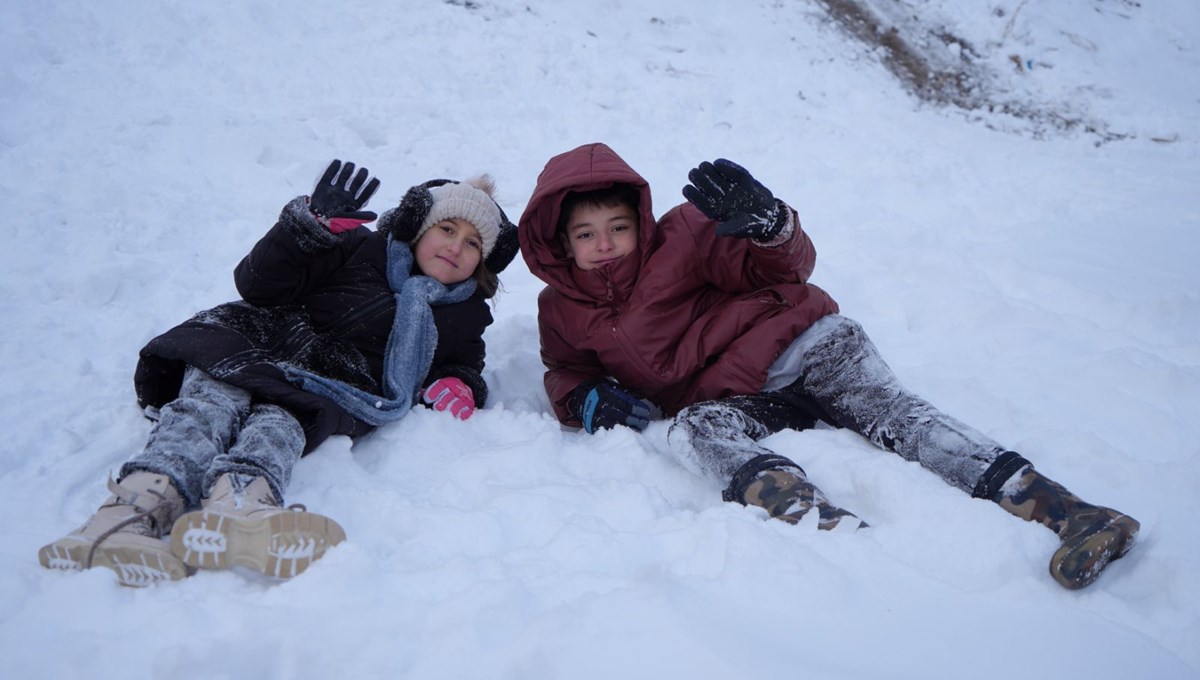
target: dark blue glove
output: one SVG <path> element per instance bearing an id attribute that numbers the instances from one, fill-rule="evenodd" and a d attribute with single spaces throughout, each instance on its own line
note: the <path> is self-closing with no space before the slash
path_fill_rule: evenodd
<path id="1" fill-rule="evenodd" d="M 374 178 L 367 180 L 369 173 L 366 168 L 360 168 L 357 174 L 354 174 L 355 164 L 350 162 L 343 163 L 335 158 L 330 164 L 316 184 L 309 199 L 309 210 L 335 233 L 339 233 L 376 219 L 376 213 L 362 210 L 380 185 L 380 181 Z"/>
<path id="2" fill-rule="evenodd" d="M 612 382 L 603 381 L 594 383 L 584 383 L 573 391 L 571 402 L 576 415 L 583 424 L 585 431 L 592 433 L 599 429 L 608 429 L 622 424 L 639 431 L 648 425 L 651 411 L 649 402 L 638 398 Z"/>
<path id="3" fill-rule="evenodd" d="M 750 238 L 756 241 L 769 242 L 778 235 L 786 223 L 786 209 L 781 209 L 772 192 L 752 177 L 744 168 L 726 159 L 717 159 L 714 163 L 705 162 L 689 172 L 688 177 L 691 184 L 683 188 L 684 197 L 710 218 L 718 222 L 717 235 L 741 238 Z"/>

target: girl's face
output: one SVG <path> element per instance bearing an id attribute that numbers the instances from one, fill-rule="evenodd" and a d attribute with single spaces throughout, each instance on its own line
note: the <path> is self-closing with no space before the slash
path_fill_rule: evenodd
<path id="1" fill-rule="evenodd" d="M 414 250 L 415 260 L 422 273 L 446 285 L 462 282 L 473 275 L 482 258 L 483 241 L 478 231 L 471 223 L 459 218 L 451 218 L 437 223 L 427 230 L 416 243 Z"/>

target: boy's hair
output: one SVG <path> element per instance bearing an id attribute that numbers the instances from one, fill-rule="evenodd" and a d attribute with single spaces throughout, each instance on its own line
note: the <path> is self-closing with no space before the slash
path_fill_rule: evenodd
<path id="1" fill-rule="evenodd" d="M 565 234 L 569 222 L 576 208 L 581 207 L 604 208 L 623 206 L 628 207 L 637 213 L 640 200 L 640 194 L 634 186 L 622 183 L 616 183 L 609 187 L 585 192 L 568 192 L 562 202 L 557 227 L 558 234 Z"/>

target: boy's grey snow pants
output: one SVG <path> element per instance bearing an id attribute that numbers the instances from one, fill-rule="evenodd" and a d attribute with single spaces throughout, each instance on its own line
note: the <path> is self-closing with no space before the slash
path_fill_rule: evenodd
<path id="1" fill-rule="evenodd" d="M 722 484 L 728 484 L 739 467 L 758 456 L 775 453 L 759 445 L 757 440 L 784 429 L 807 429 L 822 421 L 857 432 L 881 448 L 892 451 L 931 470 L 952 485 L 970 493 L 1005 449 L 987 436 L 944 413 L 902 386 L 859 324 L 841 315 L 825 316 L 799 336 L 772 367 L 768 384 L 784 383 L 778 390 L 699 403 L 685 408 L 676 417 L 668 436 L 672 451 L 688 468 Z"/>
<path id="2" fill-rule="evenodd" d="M 166 475 L 171 479 L 189 507 L 197 506 L 218 478 L 228 472 L 265 478 L 281 504 L 294 466 L 303 452 L 306 437 L 299 422 L 285 409 L 271 404 L 253 403 L 247 391 L 220 381 L 193 367 L 187 367 L 178 397 L 161 408 L 159 418 L 151 432 L 145 449 L 122 466 L 120 478 L 139 471 Z"/>

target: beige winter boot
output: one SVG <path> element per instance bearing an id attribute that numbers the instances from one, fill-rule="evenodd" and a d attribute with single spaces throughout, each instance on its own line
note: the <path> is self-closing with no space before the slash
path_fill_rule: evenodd
<path id="1" fill-rule="evenodd" d="M 113 494 L 84 525 L 65 537 L 39 549 L 39 561 L 46 569 L 81 570 L 96 567 L 106 567 L 114 571 L 122 585 L 140 587 L 161 581 L 185 578 L 188 572 L 183 563 L 172 554 L 168 542 L 162 537 L 185 507 L 184 502 L 167 476 L 143 472 L 129 474 L 120 484 L 109 478 L 108 487 Z"/>
<path id="2" fill-rule="evenodd" d="M 284 509 L 263 477 L 227 474 L 219 478 L 202 504 L 202 510 L 185 514 L 177 520 L 172 531 L 171 549 L 186 565 L 207 569 L 225 569 L 235 565 L 245 566 L 275 578 L 290 578 L 302 572 L 314 561 L 322 557 L 328 548 L 345 540 L 344 530 L 336 521 L 321 515 L 307 512 L 303 506 L 297 505 Z"/>
<path id="3" fill-rule="evenodd" d="M 996 501 L 1005 510 L 1023 519 L 1040 523 L 1058 534 L 1063 543 L 1052 556 L 1049 567 L 1052 577 L 1061 585 L 1069 589 L 1083 588 L 1096 580 L 1109 562 L 1125 555 L 1133 547 L 1140 525 L 1136 520 L 1113 509 L 1086 503 L 1059 484 L 1037 472 L 1029 465 L 1022 474 L 1003 485 Z"/>
<path id="4" fill-rule="evenodd" d="M 771 517 L 796 525 L 815 506 L 819 515 L 818 528 L 822 530 L 832 530 L 844 520 L 857 523 L 856 529 L 865 528 L 867 524 L 848 511 L 832 505 L 820 490 L 808 481 L 801 471 L 769 469 L 757 473 L 753 479 L 746 487 L 740 498 L 732 498 L 748 505 L 754 505 L 766 509 Z"/>

